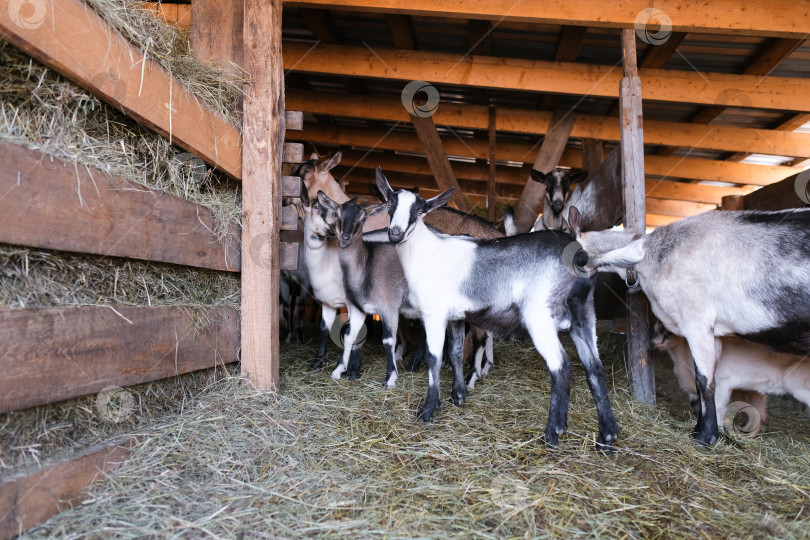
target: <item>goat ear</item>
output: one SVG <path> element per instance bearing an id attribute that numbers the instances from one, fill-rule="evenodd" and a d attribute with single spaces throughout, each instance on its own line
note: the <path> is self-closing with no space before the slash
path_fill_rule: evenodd
<path id="1" fill-rule="evenodd" d="M 342 158 L 342 151 L 337 151 L 324 165 L 326 171 L 329 171 L 335 167 L 339 164 Z"/>
<path id="2" fill-rule="evenodd" d="M 375 174 L 376 185 L 379 189 L 382 196 L 383 201 L 387 201 L 395 194 L 389 183 L 387 179 L 382 171 L 381 167 L 377 166 Z"/>
<path id="3" fill-rule="evenodd" d="M 371 194 L 375 196 L 378 199 L 383 202 L 387 201 L 386 200 L 379 188 L 375 185 L 377 184 L 368 183 L 368 187 Z"/>
<path id="4" fill-rule="evenodd" d="M 588 175 L 588 171 L 587 170 L 583 170 L 573 175 L 570 175 L 569 185 L 574 183 L 578 183 L 582 182 L 586 180 Z"/>
<path id="5" fill-rule="evenodd" d="M 417 186 L 414 187 L 410 188 L 410 190 L 409 191 L 413 192 L 411 193 L 418 194 L 419 192 L 419 187 Z"/>
<path id="6" fill-rule="evenodd" d="M 568 223 L 572 231 L 572 234 L 576 237 L 580 236 L 581 232 L 582 219 L 581 214 L 576 207 L 572 206 L 569 210 L 568 217 Z"/>
<path id="7" fill-rule="evenodd" d="M 300 189 L 300 197 L 302 202 L 305 207 L 310 207 L 310 200 L 308 192 L 306 185 L 302 178 Z"/>
<path id="8" fill-rule="evenodd" d="M 367 216 L 372 216 L 382 214 L 387 212 L 387 206 L 384 204 L 377 204 L 367 207 Z"/>
<path id="9" fill-rule="evenodd" d="M 333 212 L 337 210 L 337 206 L 335 202 L 327 196 L 324 192 L 319 190 L 317 195 L 319 203 L 323 206 L 329 210 Z"/>
<path id="10" fill-rule="evenodd" d="M 532 168 L 530 173 L 530 177 L 535 181 L 538 182 L 545 183 L 546 174 L 536 169 Z"/>
<path id="11" fill-rule="evenodd" d="M 317 152 L 313 152 L 310 157 L 310 160 L 319 160 L 319 156 L 318 156 Z"/>
<path id="12" fill-rule="evenodd" d="M 450 188 L 450 189 L 446 191 L 427 201 L 426 213 L 430 212 L 434 210 L 447 204 L 453 195 L 454 193 L 454 188 Z"/>
<path id="13" fill-rule="evenodd" d="M 354 197 L 347 202 L 351 204 L 356 204 L 357 202 L 357 197 Z"/>

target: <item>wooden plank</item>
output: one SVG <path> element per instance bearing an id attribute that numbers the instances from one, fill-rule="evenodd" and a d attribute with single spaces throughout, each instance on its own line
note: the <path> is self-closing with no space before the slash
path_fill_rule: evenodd
<path id="1" fill-rule="evenodd" d="M 293 231 L 297 230 L 298 222 L 298 216 L 297 212 L 295 208 L 291 206 L 281 206 L 281 215 L 280 230 L 285 231 Z"/>
<path id="2" fill-rule="evenodd" d="M 633 29 L 622 29 L 622 52 L 624 77 L 620 84 L 620 105 L 622 176 L 625 206 L 624 219 L 625 230 L 641 234 L 646 232 L 646 209 L 642 115 L 641 81 L 637 75 L 635 33 Z M 626 296 L 628 328 L 627 339 L 627 364 L 634 396 L 637 400 L 651 404 L 655 404 L 655 381 L 650 345 L 650 311 L 649 302 L 642 292 L 634 293 L 628 292 Z"/>
<path id="3" fill-rule="evenodd" d="M 430 82 L 517 91 L 549 92 L 617 98 L 620 75 L 617 66 L 570 63 L 478 56 L 459 58 L 457 54 L 433 52 L 379 49 L 372 51 L 365 47 L 334 45 L 319 45 L 317 54 L 310 54 L 311 44 L 290 41 L 285 43 L 285 68 L 308 72 L 336 75 L 404 80 L 422 80 Z M 755 108 L 801 111 L 810 110 L 810 79 L 771 76 L 764 79 L 758 76 L 644 68 L 638 71 L 645 89 L 645 99 L 670 102 L 716 105 L 725 105 L 735 96 L 743 96 L 747 106 Z"/>
<path id="4" fill-rule="evenodd" d="M 634 28 L 638 14 L 651 6 L 648 0 L 629 0 L 619 3 L 597 3 L 587 0 L 554 0 L 520 5 L 519 10 L 511 0 L 473 0 L 462 2 L 451 0 L 290 0 L 284 4 L 299 7 L 323 7 L 377 13 L 401 13 L 415 15 L 469 19 L 473 18 L 551 24 L 567 24 L 611 28 Z M 776 0 L 765 3 L 748 2 L 743 10 L 735 0 L 716 0 L 712 2 L 697 0 L 685 0 L 676 3 L 670 2 L 659 7 L 671 18 L 673 31 L 765 36 L 803 37 L 810 26 L 810 15 L 804 3 L 791 0 Z"/>
<path id="5" fill-rule="evenodd" d="M 793 167 L 761 165 L 672 156 L 646 155 L 645 170 L 648 174 L 662 177 L 717 181 L 748 185 L 768 185 L 796 173 Z M 417 137 L 412 134 L 371 129 L 345 128 L 322 124 L 306 123 L 304 134 L 289 133 L 287 139 L 332 145 L 341 145 L 421 153 L 423 149 Z M 448 155 L 480 159 L 488 155 L 488 142 L 481 139 L 465 139 L 463 143 L 456 138 L 445 138 L 442 143 Z M 532 144 L 500 142 L 498 146 L 499 159 L 528 163 L 534 152 Z M 569 167 L 580 167 L 583 159 L 579 150 L 569 148 L 562 154 L 559 165 Z"/>
<path id="6" fill-rule="evenodd" d="M 285 129 L 289 131 L 299 131 L 303 130 L 303 113 L 300 111 L 285 111 Z"/>
<path id="7" fill-rule="evenodd" d="M 681 218 L 670 216 L 663 216 L 655 214 L 647 214 L 646 218 L 646 222 L 648 227 L 655 227 L 667 225 Z"/>
<path id="8" fill-rule="evenodd" d="M 428 162 L 436 179 L 436 183 L 443 192 L 454 187 L 456 191 L 451 199 L 458 209 L 465 212 L 469 212 L 469 206 L 458 183 L 431 115 L 411 115 L 411 120 Z"/>
<path id="9" fill-rule="evenodd" d="M 279 251 L 280 269 L 293 271 L 298 269 L 298 251 L 300 247 L 300 242 L 290 243 L 292 242 L 281 242 L 280 244 Z"/>
<path id="10" fill-rule="evenodd" d="M 496 111 L 494 107 L 490 107 L 490 117 L 488 134 L 489 138 L 489 150 L 488 169 L 489 175 L 488 179 L 487 200 L 488 218 L 490 222 L 495 222 L 496 192 Z"/>
<path id="11" fill-rule="evenodd" d="M 468 54 L 473 55 L 483 55 L 487 56 L 491 54 L 491 39 L 492 25 L 491 21 L 475 18 L 471 18 L 468 22 Z"/>
<path id="12" fill-rule="evenodd" d="M 205 62 L 213 62 L 226 69 L 231 69 L 233 65 L 239 70 L 244 64 L 244 58 L 242 44 L 243 7 L 241 2 L 224 2 L 220 0 L 194 0 L 191 4 L 192 18 L 190 36 L 190 41 L 192 52 L 196 57 Z"/>
<path id="13" fill-rule="evenodd" d="M 245 0 L 243 38 L 245 67 L 252 81 L 245 85 L 243 139 L 243 208 L 242 251 L 241 370 L 255 388 L 264 390 L 277 388 L 279 376 L 279 306 L 275 299 L 279 296 L 281 197 L 281 149 L 284 141 L 283 118 L 285 107 L 281 44 L 282 0 Z"/>
<path id="14" fill-rule="evenodd" d="M 664 43 L 649 46 L 648 51 L 640 65 L 644 68 L 663 69 L 666 65 L 681 43 L 686 36 L 686 32 L 672 32 Z"/>
<path id="15" fill-rule="evenodd" d="M 570 111 L 566 112 L 558 111 L 555 115 L 551 128 L 543 140 L 532 167 L 544 173 L 549 172 L 557 167 L 568 140 L 572 128 L 576 119 L 576 113 Z M 545 185 L 528 178 L 516 209 L 515 217 L 516 225 L 519 231 L 526 232 L 531 229 L 542 207 L 543 198 L 545 194 Z"/>
<path id="16" fill-rule="evenodd" d="M 281 193 L 282 197 L 299 197 L 301 190 L 301 178 L 296 176 L 282 176 L 281 187 Z"/>
<path id="17" fill-rule="evenodd" d="M 645 200 L 646 213 L 679 217 L 685 217 L 699 214 L 708 211 L 715 210 L 718 205 L 692 202 L 669 200 L 647 197 Z"/>
<path id="18" fill-rule="evenodd" d="M 16 475 L 11 479 L 0 484 L 0 540 L 8 539 L 44 522 L 51 517 L 72 507 L 79 505 L 86 497 L 86 489 L 103 474 L 107 474 L 115 470 L 129 455 L 128 445 L 101 444 L 89 448 L 68 458 L 53 462 L 43 466 L 32 472 L 28 471 Z"/>
<path id="19" fill-rule="evenodd" d="M 647 120 L 645 124 L 645 143 L 650 144 L 681 146 L 733 152 L 752 152 L 777 155 L 801 156 L 810 153 L 810 133 L 793 133 L 791 129 L 775 129 L 769 130 L 716 125 L 708 126 L 681 122 L 653 121 Z M 287 97 L 287 106 L 315 114 L 392 121 L 409 121 L 409 116 L 399 99 L 382 97 L 306 91 L 298 91 Z M 547 132 L 553 116 L 551 112 L 499 107 L 496 130 L 533 134 L 543 134 Z M 488 109 L 484 106 L 443 103 L 434 112 L 434 120 L 437 124 L 482 130 L 488 129 Z M 599 139 L 607 141 L 618 141 L 621 135 L 617 119 L 612 117 L 579 114 L 570 137 Z M 804 123 L 797 120 L 793 129 Z"/>
<path id="20" fill-rule="evenodd" d="M 588 179 L 593 178 L 604 160 L 604 146 L 603 141 L 594 139 L 584 138 L 582 141 L 582 168 L 588 172 Z"/>
<path id="21" fill-rule="evenodd" d="M 386 14 L 386 19 L 388 23 L 393 43 L 395 48 L 412 50 L 416 49 L 413 33 L 411 26 L 410 16 L 406 15 L 392 14 Z"/>
<path id="22" fill-rule="evenodd" d="M 241 177 L 241 160 L 239 152 L 239 131 L 236 126 L 208 108 L 158 65 L 132 46 L 81 0 L 63 0 L 48 3 L 42 23 L 35 28 L 25 28 L 15 23 L 8 9 L 0 9 L 0 36 L 44 64 L 91 92 L 110 105 L 121 110 L 174 143 L 235 178 Z"/>
<path id="23" fill-rule="evenodd" d="M 0 242 L 49 249 L 150 260 L 219 270 L 238 271 L 240 267 L 239 230 L 233 230 L 224 239 L 218 239 L 214 232 L 215 218 L 210 210 L 176 196 L 156 192 L 97 170 L 92 170 L 4 141 L 0 141 L 0 225 Z"/>
<path id="24" fill-rule="evenodd" d="M 4 345 L 4 354 L 0 359 L 0 412 L 4 413 L 98 392 L 109 386 L 130 386 L 236 361 L 238 357 L 238 312 L 230 307 L 207 307 L 203 309 L 204 317 L 195 317 L 184 307 L 127 307 L 87 306 L 0 310 L 0 340 Z"/>
<path id="25" fill-rule="evenodd" d="M 784 38 L 775 40 L 769 44 L 756 54 L 743 73 L 748 75 L 767 76 L 780 63 L 799 47 L 804 40 L 804 37 L 799 39 Z"/>
<path id="26" fill-rule="evenodd" d="M 283 144 L 282 155 L 281 159 L 283 163 L 299 163 L 303 161 L 304 151 L 303 144 L 298 143 L 284 142 Z"/>
<path id="27" fill-rule="evenodd" d="M 743 207 L 747 210 L 780 210 L 810 205 L 810 170 L 806 170 L 782 181 L 762 188 L 743 197 Z"/>
<path id="28" fill-rule="evenodd" d="M 722 210 L 744 210 L 744 197 L 739 195 L 730 195 L 728 196 L 724 196 L 720 208 Z"/>

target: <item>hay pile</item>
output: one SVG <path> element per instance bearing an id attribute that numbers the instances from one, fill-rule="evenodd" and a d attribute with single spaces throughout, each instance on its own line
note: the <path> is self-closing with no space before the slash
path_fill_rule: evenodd
<path id="1" fill-rule="evenodd" d="M 722 536 L 799 538 L 810 532 L 810 422 L 800 409 L 785 401 L 771 413 L 771 425 L 757 439 L 725 439 L 711 449 L 696 448 L 686 436 L 694 422 L 672 417 L 665 407 L 652 408 L 636 404 L 630 397 L 621 355 L 608 338 L 599 345 L 612 383 L 611 397 L 622 432 L 618 454 L 607 458 L 592 450 L 597 415 L 581 367 L 575 371 L 568 433 L 557 450 L 546 448 L 540 442 L 548 407 L 549 378 L 536 353 L 525 345 L 502 341 L 496 344 L 497 367 L 470 395 L 463 409 L 445 401 L 431 425 L 415 422 L 415 413 L 425 396 L 426 374 L 401 374 L 396 390 L 383 390 L 384 354 L 371 340 L 364 348 L 366 371 L 359 382 L 331 381 L 327 372 L 306 372 L 314 344 L 287 348 L 282 355 L 282 391 L 276 395 L 251 391 L 237 379 L 220 380 L 193 399 L 179 416 L 164 417 L 138 429 L 133 455 L 117 473 L 93 487 L 91 500 L 30 532 L 29 537 L 192 535 L 221 536 L 434 537 L 671 537 Z M 450 373 L 442 374 L 445 389 L 449 387 Z"/>
<path id="2" fill-rule="evenodd" d="M 212 169 L 198 166 L 201 162 L 120 112 L 106 105 L 86 91 L 35 61 L 8 43 L 0 42 L 0 138 L 105 172 L 162 192 L 173 194 L 208 208 L 213 212 L 215 233 L 221 238 L 241 220 L 241 192 L 238 185 Z M 75 256 L 49 251 L 0 246 L 0 307 L 21 307 L 98 304 L 123 305 L 238 305 L 238 281 L 232 276 L 168 265 L 133 262 L 94 256 Z M 185 87 L 212 107 L 240 126 L 239 107 L 241 82 L 230 72 L 199 62 L 189 52 L 188 36 L 158 20 L 131 0 L 89 0 L 90 5 L 115 28 L 179 79 Z"/>

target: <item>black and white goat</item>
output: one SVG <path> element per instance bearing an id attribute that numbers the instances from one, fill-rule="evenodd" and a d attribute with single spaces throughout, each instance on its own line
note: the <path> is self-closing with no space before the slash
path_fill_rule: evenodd
<path id="1" fill-rule="evenodd" d="M 532 168 L 530 175 L 533 180 L 544 184 L 546 188 L 542 216 L 535 222 L 534 230 L 569 230 L 567 223 L 567 211 L 565 217 L 563 213 L 571 185 L 585 180 L 588 171 L 582 171 L 572 175 L 569 170 L 557 168 L 547 174 Z"/>
<path id="2" fill-rule="evenodd" d="M 618 430 L 609 400 L 605 373 L 598 355 L 593 304 L 593 278 L 577 277 L 563 265 L 562 255 L 565 248 L 575 240 L 572 236 L 558 231 L 544 231 L 492 240 L 447 236 L 432 231 L 422 222 L 425 215 L 447 203 L 453 193 L 452 189 L 428 200 L 408 191 L 393 191 L 379 167 L 376 174 L 377 184 L 387 201 L 390 222 L 389 237 L 396 244 L 413 303 L 421 313 L 427 334 L 429 377 L 427 400 L 417 415 L 420 420 L 429 421 L 440 404 L 439 372 L 446 327 L 451 327 L 451 359 L 455 372 L 452 399 L 459 406 L 466 396 L 466 387 L 459 373 L 461 364 L 458 325 L 465 320 L 482 328 L 504 334 L 522 329 L 527 331 L 537 349 L 545 360 L 551 375 L 551 402 L 545 436 L 548 445 L 557 445 L 559 436 L 566 431 L 572 365 L 558 337 L 558 331 L 569 330 L 587 372 L 587 379 L 596 404 L 599 420 L 598 444 L 610 451 Z"/>
<path id="3" fill-rule="evenodd" d="M 396 340 L 400 313 L 409 318 L 417 318 L 418 314 L 408 300 L 409 296 L 407 283 L 394 245 L 388 242 L 373 242 L 365 240 L 362 233 L 364 224 L 369 216 L 385 213 L 386 209 L 383 205 L 362 206 L 357 203 L 355 198 L 341 204 L 334 202 L 321 190 L 318 195 L 319 203 L 331 212 L 335 235 L 340 248 L 339 257 L 344 286 L 348 296 L 349 328 L 343 343 L 347 350 L 352 347 L 357 335 L 365 320 L 366 315 L 379 314 L 383 325 L 383 343 L 387 358 L 387 371 L 384 383 L 389 388 L 394 387 L 398 376 L 396 361 Z M 343 361 L 332 372 L 332 378 L 339 379 L 348 366 L 348 355 L 344 353 Z"/>
<path id="4" fill-rule="evenodd" d="M 702 443 L 714 444 L 719 436 L 715 403 L 715 369 L 718 355 L 714 337 L 734 335 L 766 345 L 777 351 L 803 355 L 810 353 L 810 208 L 773 212 L 747 211 L 714 211 L 683 219 L 656 229 L 620 248 L 606 252 L 599 245 L 603 239 L 600 232 L 582 234 L 579 241 L 591 256 L 585 268 L 629 273 L 631 282 L 636 275 L 656 315 L 668 330 L 687 339 L 695 364 L 697 388 L 702 409 L 693 436 Z M 606 238 L 614 240 L 619 237 L 614 234 Z"/>
<path id="5" fill-rule="evenodd" d="M 301 197 L 304 208 L 304 236 L 303 249 L 304 259 L 309 272 L 312 295 L 322 305 L 322 319 L 320 325 L 318 353 L 310 369 L 319 369 L 325 364 L 328 341 L 330 337 L 330 331 L 340 308 L 352 309 L 344 284 L 339 258 L 340 250 L 337 241 L 332 234 L 332 224 L 328 221 L 329 211 L 321 205 L 317 199 L 310 201 L 306 189 L 302 189 Z M 359 350 L 346 346 L 344 340 L 344 356 L 347 356 L 348 379 L 356 379 L 360 377 L 361 360 Z"/>

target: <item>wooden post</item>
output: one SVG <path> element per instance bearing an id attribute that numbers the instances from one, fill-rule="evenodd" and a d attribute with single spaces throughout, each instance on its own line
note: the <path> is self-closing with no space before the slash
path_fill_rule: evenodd
<path id="1" fill-rule="evenodd" d="M 469 208 L 468 202 L 463 194 L 453 171 L 434 122 L 431 116 L 422 116 L 411 114 L 411 119 L 419 139 L 425 151 L 427 160 L 434 174 L 438 186 L 443 191 L 452 188 L 456 188 L 452 200 L 461 211 L 468 212 Z"/>
<path id="2" fill-rule="evenodd" d="M 584 170 L 588 171 L 588 180 L 594 177 L 604 161 L 604 146 L 603 141 L 597 139 L 583 138 L 582 141 L 582 166 Z"/>
<path id="3" fill-rule="evenodd" d="M 542 143 L 533 165 L 534 169 L 547 173 L 557 167 L 566 145 L 570 134 L 576 120 L 576 114 L 572 111 L 564 112 L 559 110 L 552 119 L 551 126 Z M 533 225 L 540 211 L 545 193 L 545 185 L 527 177 L 527 182 L 518 202 L 516 212 L 516 224 L 520 232 L 528 232 Z"/>
<path id="4" fill-rule="evenodd" d="M 620 113 L 622 173 L 625 207 L 624 225 L 626 230 L 637 233 L 646 233 L 646 210 L 641 86 L 637 68 L 635 40 L 636 36 L 633 29 L 622 29 L 622 39 L 624 76 L 620 83 Z M 627 295 L 627 341 L 628 349 L 627 362 L 634 395 L 639 401 L 655 404 L 655 393 L 654 370 L 650 349 L 650 311 L 649 302 L 642 292 Z"/>
<path id="5" fill-rule="evenodd" d="M 244 60 L 248 78 L 244 93 L 243 153 L 242 157 L 243 177 L 242 283 L 241 320 L 241 370 L 257 389 L 275 389 L 278 383 L 279 355 L 279 235 L 281 216 L 281 158 L 284 135 L 284 94 L 281 39 L 282 0 L 244 0 Z"/>
<path id="6" fill-rule="evenodd" d="M 745 200 L 743 195 L 728 195 L 722 197 L 722 201 L 720 207 L 721 210 L 744 210 L 744 204 Z"/>
<path id="7" fill-rule="evenodd" d="M 496 193 L 496 166 L 495 159 L 496 137 L 496 112 L 494 107 L 489 107 L 489 172 L 487 196 L 488 218 L 490 222 L 495 222 Z"/>

